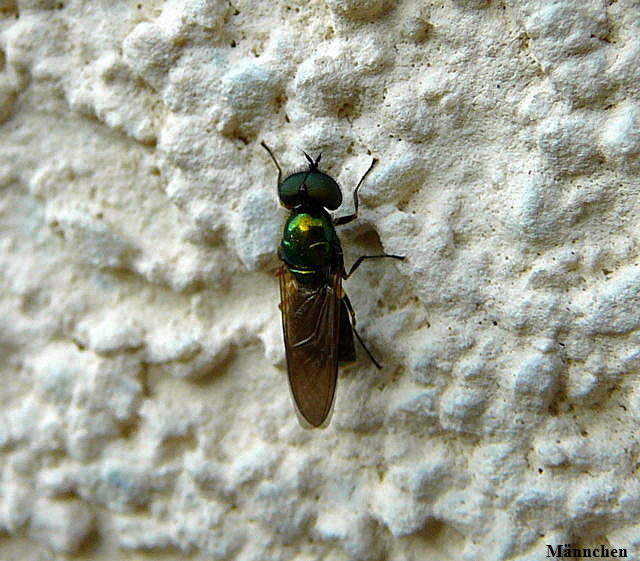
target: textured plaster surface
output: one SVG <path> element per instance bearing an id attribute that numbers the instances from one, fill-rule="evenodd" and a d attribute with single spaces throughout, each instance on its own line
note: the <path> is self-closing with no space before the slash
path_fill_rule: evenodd
<path id="1" fill-rule="evenodd" d="M 636 0 L 486 0 L 166 1 L 0 0 L 0 556 L 3 560 L 94 559 L 193 559 L 255 561 L 536 560 L 546 557 L 548 544 L 627 549 L 629 557 L 640 556 L 639 430 L 640 416 L 640 3 Z M 341 231 L 348 265 L 359 255 L 383 250 L 408 256 L 404 263 L 367 263 L 345 284 L 359 316 L 359 329 L 385 367 L 379 372 L 364 358 L 341 372 L 332 424 L 324 431 L 304 431 L 298 424 L 288 395 L 279 315 L 275 249 L 286 213 L 276 204 L 274 168 L 258 141 L 269 143 L 288 170 L 304 165 L 301 150 L 317 155 L 344 187 L 346 213 L 350 212 L 352 188 L 374 155 L 381 161 L 361 190 L 361 217 Z"/>

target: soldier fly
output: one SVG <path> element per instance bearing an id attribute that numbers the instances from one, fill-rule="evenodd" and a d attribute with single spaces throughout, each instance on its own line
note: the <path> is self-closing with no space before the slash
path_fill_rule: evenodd
<path id="1" fill-rule="evenodd" d="M 278 193 L 281 204 L 290 211 L 277 253 L 282 263 L 278 273 L 280 286 L 283 329 L 289 383 L 300 421 L 305 426 L 318 427 L 327 426 L 334 399 L 339 364 L 347 364 L 355 361 L 354 335 L 375 366 L 380 369 L 380 365 L 367 348 L 355 328 L 356 322 L 355 314 L 348 297 L 342 288 L 342 281 L 350 277 L 365 259 L 391 258 L 402 260 L 403 256 L 385 254 L 360 256 L 349 271 L 345 271 L 342 248 L 334 227 L 352 222 L 358 215 L 358 189 L 378 161 L 374 158 L 354 190 L 354 213 L 336 218 L 331 217 L 327 211 L 335 211 L 342 204 L 342 194 L 339 186 L 333 178 L 319 170 L 320 154 L 315 161 L 303 151 L 310 168 L 289 175 L 282 181 L 282 169 L 270 148 L 262 142 L 278 170 Z"/>

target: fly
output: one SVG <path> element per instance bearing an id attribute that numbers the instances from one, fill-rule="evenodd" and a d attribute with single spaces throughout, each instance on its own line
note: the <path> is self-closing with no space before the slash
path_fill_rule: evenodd
<path id="1" fill-rule="evenodd" d="M 321 156 L 314 160 L 304 152 L 309 168 L 283 177 L 282 170 L 272 151 L 265 143 L 261 142 L 273 161 L 278 171 L 278 194 L 281 204 L 290 211 L 278 250 L 279 257 L 282 262 L 278 273 L 280 285 L 282 321 L 289 383 L 298 414 L 303 426 L 326 427 L 333 406 L 339 364 L 347 364 L 355 361 L 354 335 L 376 367 L 381 368 L 355 329 L 356 320 L 353 308 L 342 286 L 342 281 L 350 277 L 365 259 L 391 258 L 402 260 L 403 256 L 384 254 L 360 256 L 347 273 L 344 266 L 342 247 L 334 227 L 354 221 L 358 215 L 358 189 L 378 161 L 374 158 L 354 190 L 354 214 L 332 218 L 328 211 L 335 211 L 342 204 L 342 193 L 336 181 L 318 168 Z"/>

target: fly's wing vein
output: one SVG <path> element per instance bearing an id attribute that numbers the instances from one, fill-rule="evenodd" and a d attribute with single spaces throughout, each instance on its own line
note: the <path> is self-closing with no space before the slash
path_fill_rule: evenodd
<path id="1" fill-rule="evenodd" d="M 341 282 L 339 271 L 330 271 L 327 284 L 315 287 L 306 286 L 298 282 L 284 264 L 280 276 L 281 306 L 289 382 L 295 403 L 301 415 L 313 426 L 320 426 L 331 410 L 336 386 L 338 363 L 338 347 Z"/>

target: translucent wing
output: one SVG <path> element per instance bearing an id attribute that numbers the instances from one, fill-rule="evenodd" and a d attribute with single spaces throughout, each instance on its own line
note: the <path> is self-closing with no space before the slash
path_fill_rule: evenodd
<path id="1" fill-rule="evenodd" d="M 341 279 L 338 268 L 329 272 L 327 282 L 319 285 L 306 285 L 298 281 L 284 264 L 280 271 L 281 310 L 289 381 L 294 400 L 299 413 L 304 420 L 314 427 L 322 426 L 331 411 L 335 393 L 338 365 L 338 344 L 340 321 L 340 309 Z"/>

